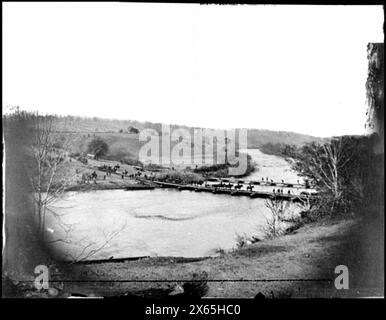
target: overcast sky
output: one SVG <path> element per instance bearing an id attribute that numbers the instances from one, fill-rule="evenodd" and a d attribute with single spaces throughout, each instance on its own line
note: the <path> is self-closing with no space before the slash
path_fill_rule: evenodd
<path id="1" fill-rule="evenodd" d="M 24 109 L 31 109 L 47 113 L 80 115 L 170 123 L 219 128 L 245 127 L 292 131 L 319 136 L 363 133 L 365 120 L 365 84 L 367 73 L 367 42 L 383 42 L 383 12 L 381 6 L 206 6 L 187 4 L 79 3 L 59 3 L 43 4 L 3 3 L 3 107 L 18 105 Z"/>

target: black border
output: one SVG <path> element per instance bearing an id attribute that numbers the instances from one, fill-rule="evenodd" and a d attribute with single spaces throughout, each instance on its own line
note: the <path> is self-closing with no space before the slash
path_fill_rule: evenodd
<path id="1" fill-rule="evenodd" d="M 147 318 L 144 313 L 144 308 L 153 304 L 157 305 L 184 306 L 191 304 L 215 304 L 219 305 L 240 304 L 242 312 L 238 316 L 194 316 L 180 315 L 174 319 L 195 319 L 200 317 L 207 319 L 239 319 L 244 318 L 261 319 L 281 316 L 285 317 L 292 316 L 298 318 L 303 316 L 308 319 L 316 317 L 325 317 L 343 316 L 348 319 L 350 311 L 359 316 L 361 310 L 366 317 L 371 319 L 371 312 L 378 313 L 378 308 L 382 307 L 385 298 L 367 299 L 293 299 L 289 300 L 285 299 L 192 299 L 188 300 L 168 299 L 117 298 L 93 299 L 18 299 L 2 298 L 0 302 L 1 310 L 8 309 L 12 318 L 20 316 L 24 316 L 49 317 L 85 317 L 89 319 L 96 315 L 100 316 L 119 317 L 125 319 L 138 319 L 142 318 L 151 319 L 173 318 L 157 316 Z M 314 0 L 310 1 L 298 0 L 287 1 L 279 0 L 274 1 L 238 1 L 232 2 L 228 1 L 220 2 L 186 1 L 111 1 L 126 3 L 179 3 L 207 5 L 333 5 L 382 5 L 384 10 L 384 1 L 380 0 Z"/>

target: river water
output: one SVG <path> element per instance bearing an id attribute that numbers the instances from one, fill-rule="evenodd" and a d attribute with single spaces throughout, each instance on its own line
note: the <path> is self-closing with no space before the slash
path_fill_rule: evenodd
<path id="1" fill-rule="evenodd" d="M 60 217 L 62 223 L 57 223 L 57 219 L 48 220 L 48 235 L 52 241 L 59 238 L 68 239 L 70 243 L 60 241 L 53 244 L 58 254 L 67 259 L 85 257 L 93 248 L 98 250 L 88 259 L 96 259 L 147 256 L 173 256 L 196 257 L 212 255 L 216 253 L 216 249 L 228 250 L 236 246 L 236 234 L 264 237 L 264 228 L 269 212 L 262 199 L 208 193 L 187 191 L 158 189 L 154 190 L 129 191 L 119 190 L 107 190 L 84 192 L 70 192 L 52 208 Z M 262 169 L 247 179 L 260 180 L 263 173 L 273 179 L 285 175 L 285 179 L 292 182 L 298 178 L 279 157 L 269 156 Z M 256 162 L 261 163 L 261 158 L 267 155 L 257 152 L 251 155 Z M 292 212 L 298 212 L 299 208 L 292 203 Z M 66 234 L 63 228 L 64 224 L 72 230 Z M 276 166 L 277 171 L 271 166 Z M 87 245 L 88 248 L 82 252 Z"/>
<path id="2" fill-rule="evenodd" d="M 290 167 L 287 161 L 283 158 L 273 155 L 265 154 L 258 149 L 247 149 L 243 150 L 240 150 L 240 152 L 248 153 L 256 164 L 256 170 L 247 177 L 248 180 L 253 180 L 260 181 L 267 178 L 276 182 L 280 182 L 283 180 L 288 183 L 296 184 L 299 180 L 300 184 L 304 182 L 302 178 L 297 175 Z"/>

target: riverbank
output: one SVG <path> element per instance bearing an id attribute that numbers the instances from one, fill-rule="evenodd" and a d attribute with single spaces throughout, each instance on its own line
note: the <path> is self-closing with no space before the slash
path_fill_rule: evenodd
<path id="1" fill-rule="evenodd" d="M 102 160 L 88 159 L 87 163 L 82 163 L 72 157 L 67 163 L 67 174 L 71 183 L 66 187 L 66 191 L 72 191 L 81 192 L 101 190 L 121 190 L 125 189 L 134 190 L 148 190 L 150 183 L 145 182 L 140 179 L 132 177 L 139 171 L 134 166 L 109 160 Z M 119 165 L 119 170 L 108 175 L 105 171 L 99 170 L 99 167 L 105 166 L 103 165 L 113 167 Z M 94 172 L 95 172 L 97 177 L 84 181 L 81 176 L 89 176 Z M 152 174 L 146 171 L 142 174 Z M 122 174 L 126 172 L 123 176 Z"/>
<path id="2" fill-rule="evenodd" d="M 87 159 L 86 163 L 73 158 L 69 158 L 67 164 L 67 174 L 71 183 L 67 186 L 66 191 L 78 191 L 103 190 L 113 190 L 122 189 L 139 190 L 148 189 L 142 186 L 152 184 L 142 177 L 153 178 L 160 181 L 168 182 L 172 181 L 176 183 L 187 184 L 194 182 L 205 181 L 204 174 L 212 176 L 217 176 L 217 167 L 204 167 L 193 170 L 185 168 L 174 168 L 170 169 L 166 168 L 161 169 L 157 167 L 157 171 L 152 171 L 147 166 L 141 169 L 135 166 L 115 161 L 103 159 Z M 244 175 L 239 178 L 248 176 L 255 170 L 250 156 L 248 154 L 248 170 Z M 110 174 L 105 171 L 100 170 L 101 167 L 115 167 L 118 166 L 118 169 Z M 84 177 L 90 177 L 92 173 L 97 175 L 91 179 L 84 180 Z M 227 171 L 228 165 L 221 165 L 222 170 Z M 219 176 L 225 178 L 231 178 L 226 174 L 220 174 Z"/>
<path id="3" fill-rule="evenodd" d="M 52 276 L 64 282 L 62 293 L 63 297 L 72 293 L 102 296 L 118 296 L 131 295 L 149 297 L 165 297 L 177 288 L 186 288 L 186 284 L 192 279 L 204 280 L 205 288 L 201 294 L 206 297 L 237 297 L 252 298 L 260 293 L 266 297 L 274 298 L 315 297 L 345 297 L 376 296 L 383 295 L 383 279 L 376 278 L 371 272 L 370 260 L 379 266 L 377 258 L 383 245 L 377 237 L 378 233 L 368 234 L 369 230 L 374 228 L 373 224 L 364 224 L 363 219 L 344 219 L 320 221 L 303 226 L 291 233 L 274 239 L 261 241 L 219 256 L 196 261 L 190 261 L 173 257 L 165 257 L 145 258 L 133 261 L 117 262 L 104 262 L 88 265 L 75 265 L 67 266 L 63 273 Z M 336 290 L 334 286 L 334 270 L 336 265 L 348 265 L 350 272 L 350 290 Z M 373 248 L 373 252 L 363 251 L 370 247 L 369 241 Z M 111 282 L 99 282 L 111 279 Z"/>

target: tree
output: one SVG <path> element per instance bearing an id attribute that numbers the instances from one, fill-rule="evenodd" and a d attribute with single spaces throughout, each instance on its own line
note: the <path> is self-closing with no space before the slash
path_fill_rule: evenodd
<path id="1" fill-rule="evenodd" d="M 383 122 L 384 116 L 384 43 L 369 43 L 367 48 L 368 54 L 368 77 L 366 83 L 366 94 L 368 106 L 368 109 L 366 113 L 367 117 L 366 126 L 370 132 L 377 132 L 383 139 L 384 131 L 384 126 Z M 383 154 L 383 140 L 377 145 Z"/>
<path id="2" fill-rule="evenodd" d="M 297 155 L 297 158 L 293 164 L 294 169 L 303 175 L 311 179 L 317 187 L 323 190 L 325 189 L 329 190 L 334 197 L 336 199 L 340 198 L 342 190 L 341 185 L 341 168 L 343 168 L 354 154 L 346 154 L 344 149 L 345 145 L 345 140 L 342 138 L 336 138 L 324 144 L 313 143 L 305 145 Z"/>
<path id="3" fill-rule="evenodd" d="M 374 137 L 358 136 L 344 136 L 331 139 L 323 144 L 315 143 L 307 144 L 292 154 L 292 158 L 286 159 L 291 163 L 291 167 L 301 175 L 309 179 L 311 184 L 316 188 L 319 193 L 321 202 L 318 205 L 329 205 L 326 207 L 331 212 L 337 208 L 347 211 L 353 208 L 359 203 L 364 202 L 372 190 L 371 182 L 374 178 L 371 168 L 374 163 L 371 150 L 374 143 Z"/>
<path id="4" fill-rule="evenodd" d="M 95 156 L 95 159 L 97 159 L 101 157 L 106 155 L 108 152 L 108 144 L 102 139 L 98 137 L 97 137 L 90 141 L 90 142 L 88 145 L 88 152 L 91 153 Z"/>
<path id="5" fill-rule="evenodd" d="M 52 116 L 45 116 L 16 109 L 12 114 L 3 116 L 6 164 L 5 162 L 6 177 L 5 198 L 5 230 L 6 238 L 3 258 L 3 267 L 7 277 L 14 278 L 19 280 L 33 272 L 35 266 L 39 264 L 48 264 L 52 259 L 51 253 L 46 250 L 47 245 L 57 242 L 63 242 L 79 246 L 81 251 L 73 258 L 77 261 L 87 259 L 103 249 L 125 226 L 109 233 L 103 232 L 104 240 L 97 242 L 85 238 L 82 242 L 77 243 L 71 234 L 73 225 L 69 225 L 63 222 L 62 216 L 56 213 L 52 205 L 65 194 L 66 189 L 76 182 L 76 176 L 71 169 L 67 154 L 72 141 L 72 136 L 59 130 L 56 125 L 56 118 Z M 49 214 L 64 233 L 64 235 L 59 236 L 46 234 L 46 221 Z"/>
<path id="6" fill-rule="evenodd" d="M 366 92 L 368 108 L 366 113 L 367 117 L 366 128 L 367 126 L 369 132 L 373 133 L 375 142 L 373 145 L 373 162 L 371 171 L 375 177 L 372 180 L 372 188 L 373 192 L 369 194 L 372 196 L 372 205 L 376 204 L 382 209 L 384 205 L 384 123 L 384 43 L 369 43 L 367 48 L 368 58 L 368 77 L 366 83 Z"/>
<path id="7" fill-rule="evenodd" d="M 4 140 L 4 165 L 5 175 L 4 192 L 4 241 L 5 239 L 3 254 L 3 275 L 11 280 L 24 280 L 33 275 L 34 266 L 45 262 L 47 257 L 41 244 L 34 215 L 35 211 L 34 199 L 30 196 L 32 192 L 29 179 L 24 164 L 31 160 L 27 157 L 26 146 L 25 124 L 27 120 L 25 115 L 17 109 L 12 114 L 3 116 Z"/>
<path id="8" fill-rule="evenodd" d="M 287 159 L 291 164 L 292 168 L 303 176 L 309 178 L 320 193 L 322 202 L 331 205 L 329 209 L 334 209 L 338 203 L 342 210 L 357 210 L 376 203 L 383 205 L 384 175 L 383 163 L 384 155 L 383 147 L 384 141 L 384 44 L 368 44 L 368 76 L 366 84 L 367 101 L 368 105 L 366 126 L 372 134 L 367 136 L 345 136 L 333 138 L 323 143 L 310 143 L 297 150 L 289 150 L 291 159 Z"/>
<path id="9" fill-rule="evenodd" d="M 41 116 L 37 114 L 31 114 L 29 120 L 28 126 L 29 130 L 28 141 L 29 153 L 32 158 L 32 162 L 27 164 L 28 168 L 28 174 L 33 191 L 33 198 L 35 202 L 37 210 L 38 224 L 41 235 L 44 240 L 45 229 L 46 209 L 48 205 L 52 203 L 61 196 L 66 189 L 73 181 L 75 177 L 67 171 L 67 156 L 69 148 L 70 138 L 69 134 L 65 136 L 56 131 L 53 122 L 53 118 L 49 116 Z"/>
<path id="10" fill-rule="evenodd" d="M 35 266 L 49 261 L 50 257 L 47 253 L 44 246 L 45 222 L 47 205 L 59 197 L 64 191 L 69 180 L 68 171 L 63 170 L 66 162 L 66 139 L 56 131 L 53 122 L 53 117 L 22 111 L 17 108 L 12 113 L 3 116 L 5 149 L 5 167 L 6 175 L 5 198 L 5 229 L 6 237 L 4 255 L 4 270 L 10 277 L 14 277 L 19 280 L 33 272 Z"/>
<path id="11" fill-rule="evenodd" d="M 62 238 L 57 238 L 48 242 L 53 245 L 54 243 L 59 242 L 65 243 L 74 246 L 80 247 L 76 254 L 66 253 L 67 261 L 73 263 L 87 260 L 100 252 L 109 245 L 111 241 L 115 238 L 123 231 L 124 231 L 127 225 L 127 220 L 120 227 L 116 229 L 109 232 L 102 230 L 103 239 L 101 236 L 102 241 L 97 242 L 92 240 L 87 237 L 81 239 L 77 241 L 71 239 L 70 234 L 72 230 L 72 226 L 69 226 L 65 231 L 65 236 Z"/>
<path id="12" fill-rule="evenodd" d="M 138 134 L 139 133 L 139 129 L 135 128 L 137 127 L 130 126 L 129 128 L 128 126 L 128 131 L 129 133 Z"/>
<path id="13" fill-rule="evenodd" d="M 289 207 L 289 202 L 285 201 L 281 199 L 276 196 L 270 198 L 265 200 L 265 206 L 270 210 L 270 216 L 266 219 L 266 223 L 265 232 L 268 238 L 272 238 L 277 236 L 281 234 L 283 230 L 281 223 Z"/>

